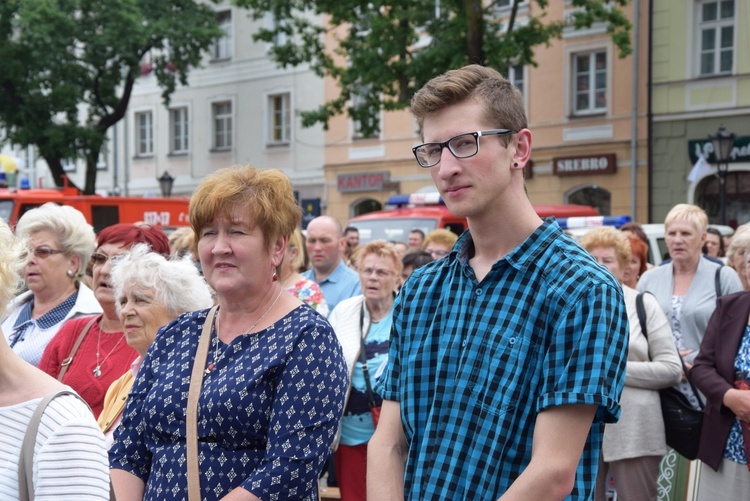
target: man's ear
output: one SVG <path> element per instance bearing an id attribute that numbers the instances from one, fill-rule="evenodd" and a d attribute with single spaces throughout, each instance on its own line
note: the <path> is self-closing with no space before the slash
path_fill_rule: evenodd
<path id="1" fill-rule="evenodd" d="M 515 134 L 514 142 L 515 146 L 514 152 L 511 165 L 512 168 L 518 170 L 522 170 L 530 159 L 532 147 L 532 133 L 527 129 L 523 129 Z"/>

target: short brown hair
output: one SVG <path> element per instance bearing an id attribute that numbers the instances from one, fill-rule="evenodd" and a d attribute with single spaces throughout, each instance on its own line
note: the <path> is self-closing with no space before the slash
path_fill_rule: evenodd
<path id="1" fill-rule="evenodd" d="M 451 70 L 430 80 L 415 94 L 411 102 L 411 110 L 417 121 L 420 136 L 425 118 L 450 106 L 472 99 L 481 104 L 484 109 L 482 118 L 494 127 L 510 129 L 517 132 L 528 127 L 523 98 L 519 90 L 498 72 L 491 68 L 473 64 L 455 70 Z M 507 146 L 511 136 L 501 136 Z"/>
<path id="2" fill-rule="evenodd" d="M 202 229 L 211 224 L 219 215 L 230 219 L 232 210 L 239 207 L 248 212 L 251 217 L 252 224 L 260 229 L 265 239 L 269 252 L 278 236 L 289 236 L 301 222 L 301 210 L 294 197 L 292 185 L 289 179 L 283 172 L 274 169 L 262 170 L 249 166 L 243 166 L 220 169 L 200 183 L 190 200 L 189 211 L 190 224 L 196 236 L 196 246 L 201 237 Z"/>

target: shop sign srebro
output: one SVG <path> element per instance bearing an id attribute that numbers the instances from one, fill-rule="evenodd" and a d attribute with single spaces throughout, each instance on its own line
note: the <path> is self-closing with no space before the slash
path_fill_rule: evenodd
<path id="1" fill-rule="evenodd" d="M 553 174 L 559 176 L 589 175 L 598 174 L 614 174 L 616 171 L 616 156 L 613 152 L 612 154 L 606 154 L 590 155 L 570 157 L 555 157 L 552 159 L 553 165 Z"/>
<path id="2" fill-rule="evenodd" d="M 696 163 L 701 155 L 711 164 L 714 166 L 717 160 L 714 154 L 714 148 L 712 142 L 707 138 L 699 140 L 689 140 L 688 145 L 690 160 L 692 164 Z M 750 162 L 750 136 L 744 136 L 742 137 L 736 137 L 734 141 L 733 147 L 729 155 L 728 163 L 743 162 Z"/>

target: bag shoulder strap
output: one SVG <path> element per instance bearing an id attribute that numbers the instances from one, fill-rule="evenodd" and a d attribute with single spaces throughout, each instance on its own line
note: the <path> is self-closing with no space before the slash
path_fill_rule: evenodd
<path id="1" fill-rule="evenodd" d="M 645 309 L 643 295 L 647 292 L 642 292 L 637 294 L 636 299 L 636 310 L 642 332 L 645 338 L 648 339 L 647 326 L 647 319 Z"/>
<path id="2" fill-rule="evenodd" d="M 99 317 L 95 315 L 85 326 L 77 338 L 69 353 L 67 358 L 62 361 L 60 371 L 57 377 L 58 381 L 62 381 L 63 377 L 67 371 L 78 349 L 82 343 L 86 335 Z"/>
<path id="3" fill-rule="evenodd" d="M 636 309 L 642 331 L 647 340 L 648 339 L 646 326 L 647 322 L 643 296 L 649 292 L 640 292 L 636 298 Z M 685 377 L 689 384 L 698 402 L 702 411 L 704 408 L 704 404 L 697 389 L 689 376 L 687 368 L 681 355 L 677 349 L 678 357 L 680 360 Z"/>
<path id="4" fill-rule="evenodd" d="M 33 464 L 34 450 L 39 427 L 43 413 L 51 401 L 57 397 L 68 394 L 73 395 L 85 403 L 78 394 L 70 390 L 65 389 L 43 397 L 37 406 L 30 420 L 23 440 L 18 463 L 18 492 L 20 501 L 33 501 L 34 497 L 33 474 Z"/>
<path id="5" fill-rule="evenodd" d="M 214 306 L 209 312 L 204 322 L 196 353 L 190 382 L 186 412 L 186 432 L 188 501 L 197 501 L 201 500 L 197 438 L 197 408 L 203 381 L 204 371 L 209 349 L 214 320 L 218 306 Z"/>
<path id="6" fill-rule="evenodd" d="M 362 371 L 364 376 L 369 407 L 372 408 L 377 407 L 373 389 L 370 380 L 366 354 L 366 347 L 365 340 L 369 332 L 371 324 L 368 325 L 367 331 L 364 331 L 364 316 L 365 304 L 363 300 L 360 312 L 360 347 L 359 360 L 362 366 Z"/>
<path id="7" fill-rule="evenodd" d="M 722 294 L 721 289 L 721 271 L 723 266 L 719 266 L 716 270 L 715 275 L 715 286 L 716 296 L 717 298 L 721 297 Z"/>

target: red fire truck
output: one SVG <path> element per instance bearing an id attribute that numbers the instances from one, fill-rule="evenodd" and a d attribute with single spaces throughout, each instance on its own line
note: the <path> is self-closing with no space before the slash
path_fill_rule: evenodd
<path id="1" fill-rule="evenodd" d="M 58 189 L 30 189 L 0 188 L 0 216 L 13 227 L 24 212 L 48 202 L 71 206 L 81 211 L 96 232 L 108 226 L 119 223 L 129 223 L 144 222 L 148 224 L 161 226 L 166 230 L 188 225 L 188 198 L 161 198 L 82 195 L 75 187 L 66 187 Z"/>
<path id="2" fill-rule="evenodd" d="M 392 241 L 407 241 L 409 231 L 413 229 L 420 229 L 426 234 L 433 229 L 440 228 L 448 229 L 459 235 L 468 227 L 466 219 L 452 215 L 442 201 L 437 192 L 406 195 L 395 195 L 390 197 L 387 204 L 396 208 L 372 212 L 357 216 L 350 220 L 349 225 L 358 228 L 360 237 L 360 243 L 366 243 L 372 240 L 381 239 Z M 539 217 L 550 217 L 563 218 L 583 216 L 598 216 L 599 212 L 594 208 L 589 206 L 569 204 L 562 205 L 533 205 Z"/>

